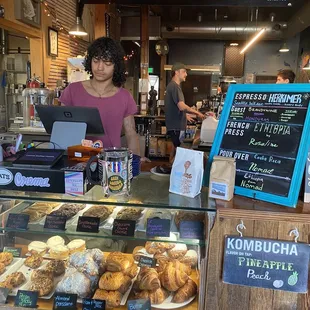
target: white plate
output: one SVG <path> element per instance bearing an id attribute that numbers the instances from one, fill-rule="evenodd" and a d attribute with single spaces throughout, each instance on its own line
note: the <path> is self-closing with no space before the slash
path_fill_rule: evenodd
<path id="1" fill-rule="evenodd" d="M 150 172 L 155 175 L 160 177 L 169 178 L 170 178 L 170 174 L 164 174 L 156 172 L 156 167 L 155 167 L 151 169 Z"/>
<path id="2" fill-rule="evenodd" d="M 152 303 L 152 308 L 159 309 L 176 309 L 181 308 L 187 305 L 193 301 L 195 299 L 196 295 L 192 297 L 188 300 L 182 303 L 173 303 L 172 301 L 173 295 L 170 295 L 162 304 L 158 305 L 153 305 Z"/>
<path id="3" fill-rule="evenodd" d="M 16 271 L 23 263 L 25 259 L 21 258 L 13 258 L 13 260 L 10 265 L 6 266 L 5 271 L 0 277 L 0 282 L 4 281 L 7 275 L 8 275 Z"/>

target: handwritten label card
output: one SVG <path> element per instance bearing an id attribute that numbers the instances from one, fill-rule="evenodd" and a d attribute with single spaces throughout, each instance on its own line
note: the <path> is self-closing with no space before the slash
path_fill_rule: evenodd
<path id="1" fill-rule="evenodd" d="M 115 219 L 113 223 L 112 235 L 125 236 L 134 236 L 136 224 L 136 221 L 128 220 Z"/>
<path id="2" fill-rule="evenodd" d="M 22 250 L 21 248 L 9 247 L 4 247 L 3 252 L 12 253 L 13 257 L 21 257 L 21 250 Z"/>
<path id="3" fill-rule="evenodd" d="M 151 310 L 151 304 L 149 299 L 139 299 L 137 300 L 128 300 L 127 307 L 128 310 Z"/>
<path id="4" fill-rule="evenodd" d="M 36 308 L 37 304 L 38 296 L 38 292 L 36 291 L 30 291 L 22 290 L 18 290 L 17 294 L 15 298 L 15 302 L 14 305 L 16 306 L 30 308 Z"/>
<path id="5" fill-rule="evenodd" d="M 27 214 L 20 214 L 10 213 L 7 220 L 6 227 L 6 228 L 13 229 L 23 230 L 27 230 L 30 216 Z"/>
<path id="6" fill-rule="evenodd" d="M 156 266 L 156 259 L 151 257 L 145 256 L 140 256 L 139 262 L 138 265 L 140 267 L 146 266 L 152 268 Z"/>
<path id="7" fill-rule="evenodd" d="M 96 217 L 94 217 L 80 216 L 78 220 L 77 228 L 76 230 L 80 232 L 87 232 L 98 233 L 99 231 L 100 222 L 100 218 Z"/>
<path id="8" fill-rule="evenodd" d="M 204 235 L 204 223 L 199 221 L 180 221 L 180 238 L 185 239 L 203 239 Z"/>
<path id="9" fill-rule="evenodd" d="M 152 218 L 147 220 L 147 226 L 146 231 L 147 237 L 169 237 L 170 235 L 170 227 L 171 221 L 167 219 Z"/>
<path id="10" fill-rule="evenodd" d="M 77 306 L 77 294 L 56 293 L 55 293 L 54 295 L 54 299 L 53 310 L 60 310 L 58 309 L 65 310 L 76 310 Z"/>
<path id="11" fill-rule="evenodd" d="M 245 238 L 237 236 L 226 236 L 224 254 L 223 281 L 226 283 L 246 286 L 266 288 L 276 290 L 281 290 L 299 293 L 308 293 L 309 244 L 307 244 L 266 239 L 250 238 Z"/>
<path id="12" fill-rule="evenodd" d="M 66 216 L 65 216 L 47 215 L 46 218 L 44 226 L 45 229 L 60 230 L 66 230 L 66 223 L 67 219 Z"/>
<path id="13" fill-rule="evenodd" d="M 105 302 L 104 300 L 100 300 L 84 298 L 82 302 L 82 310 L 105 310 Z"/>

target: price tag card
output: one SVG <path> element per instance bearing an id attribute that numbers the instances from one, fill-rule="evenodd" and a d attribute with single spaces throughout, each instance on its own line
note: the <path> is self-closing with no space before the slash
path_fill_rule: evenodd
<path id="1" fill-rule="evenodd" d="M 104 300 L 100 300 L 84 298 L 82 302 L 82 310 L 105 310 L 105 302 Z"/>
<path id="2" fill-rule="evenodd" d="M 146 231 L 147 237 L 169 237 L 170 235 L 170 229 L 171 221 L 167 219 L 152 218 L 147 220 L 147 226 Z"/>
<path id="3" fill-rule="evenodd" d="M 60 310 L 58 309 L 65 310 L 76 310 L 77 306 L 77 294 L 56 293 L 55 293 L 54 296 L 53 310 Z"/>
<path id="4" fill-rule="evenodd" d="M 128 300 L 127 305 L 127 309 L 130 310 L 151 310 L 151 303 L 149 299 L 140 299 L 136 300 Z"/>
<path id="5" fill-rule="evenodd" d="M 12 253 L 13 257 L 21 257 L 21 250 L 22 250 L 21 248 L 9 247 L 4 247 L 3 252 Z"/>
<path id="6" fill-rule="evenodd" d="M 46 218 L 44 226 L 45 229 L 58 230 L 66 231 L 66 225 L 67 217 L 65 216 L 47 215 Z"/>
<path id="7" fill-rule="evenodd" d="M 83 232 L 99 233 L 100 220 L 100 218 L 98 217 L 94 217 L 80 216 L 78 220 L 77 228 L 76 231 Z"/>
<path id="8" fill-rule="evenodd" d="M 136 221 L 128 220 L 115 219 L 113 223 L 112 234 L 112 235 L 123 236 L 130 236 L 128 237 L 134 236 L 136 224 Z"/>
<path id="9" fill-rule="evenodd" d="M 180 238 L 187 239 L 203 239 L 204 237 L 204 224 L 203 222 L 195 221 L 180 221 Z"/>
<path id="10" fill-rule="evenodd" d="M 10 290 L 7 288 L 0 288 L 0 304 L 5 304 L 7 300 L 7 296 L 8 296 Z"/>
<path id="11" fill-rule="evenodd" d="M 156 267 L 156 260 L 157 259 L 146 256 L 140 256 L 139 262 L 138 265 L 140 267 L 146 266 L 151 268 Z"/>
<path id="12" fill-rule="evenodd" d="M 20 307 L 32 308 L 36 308 L 37 304 L 38 296 L 38 292 L 36 291 L 30 291 L 22 290 L 18 290 L 17 294 L 15 298 L 15 302 L 14 305 Z"/>
<path id="13" fill-rule="evenodd" d="M 7 228 L 12 229 L 27 230 L 30 216 L 27 214 L 20 214 L 10 213 L 7 220 L 6 227 Z"/>

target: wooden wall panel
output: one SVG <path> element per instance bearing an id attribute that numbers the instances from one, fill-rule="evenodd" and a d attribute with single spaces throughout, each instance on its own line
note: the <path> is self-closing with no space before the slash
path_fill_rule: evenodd
<path id="1" fill-rule="evenodd" d="M 67 58 L 71 57 L 75 57 L 78 55 L 84 55 L 90 42 L 77 38 L 73 38 L 64 33 L 59 30 L 58 37 L 58 57 L 52 57 L 50 62 L 49 75 L 47 81 L 48 87 L 52 88 L 56 87 L 57 80 L 62 79 L 67 79 Z M 69 30 L 71 26 L 72 26 L 76 19 L 76 0 L 46 0 L 50 8 L 52 8 L 56 14 L 56 17 L 65 29 Z M 56 27 L 56 22 L 57 21 L 53 20 L 53 27 Z"/>
<path id="2" fill-rule="evenodd" d="M 222 282 L 223 251 L 224 249 L 225 235 L 237 235 L 236 226 L 242 219 L 247 230 L 243 230 L 244 237 L 252 237 L 294 241 L 293 237 L 289 236 L 289 232 L 296 227 L 299 231 L 300 235 L 298 240 L 305 243 L 309 243 L 310 227 L 310 214 L 291 214 L 288 208 L 286 213 L 249 210 L 232 210 L 219 208 L 216 220 L 210 236 L 206 290 L 205 310 L 229 310 L 233 309 L 244 310 L 309 310 L 310 303 L 308 294 L 301 294 L 258 288 L 246 287 L 235 285 L 226 284 Z"/>

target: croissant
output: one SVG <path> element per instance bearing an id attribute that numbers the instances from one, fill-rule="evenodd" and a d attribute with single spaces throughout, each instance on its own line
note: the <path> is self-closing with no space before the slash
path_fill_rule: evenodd
<path id="1" fill-rule="evenodd" d="M 131 267 L 125 270 L 124 271 L 124 275 L 128 276 L 133 279 L 137 274 L 138 272 L 138 266 L 135 264 L 134 263 Z"/>
<path id="2" fill-rule="evenodd" d="M 163 243 L 159 242 L 147 241 L 145 245 L 145 250 L 146 250 L 148 254 L 160 254 L 164 253 L 167 249 L 163 245 Z"/>
<path id="3" fill-rule="evenodd" d="M 188 300 L 197 294 L 197 286 L 195 282 L 193 280 L 189 279 L 187 283 L 182 287 L 178 290 L 176 292 L 172 300 L 172 302 L 177 303 L 182 303 Z"/>
<path id="4" fill-rule="evenodd" d="M 107 308 L 110 308 L 119 307 L 121 302 L 122 296 L 122 295 L 120 292 L 116 291 L 109 291 L 98 289 L 97 289 L 94 294 L 93 299 L 105 300 Z"/>
<path id="5" fill-rule="evenodd" d="M 188 276 L 184 271 L 176 269 L 173 264 L 173 262 L 169 262 L 166 266 L 165 270 L 159 275 L 160 279 L 161 285 L 169 291 L 176 291 L 180 288 L 185 285 L 185 284 L 188 280 Z"/>
<path id="6" fill-rule="evenodd" d="M 138 290 L 133 290 L 131 294 L 130 298 L 135 300 L 136 299 L 150 299 L 152 305 L 158 305 L 163 303 L 169 296 L 169 292 L 162 288 L 158 288 L 158 289 L 152 292 L 151 291 L 143 290 L 142 291 Z"/>
<path id="7" fill-rule="evenodd" d="M 124 282 L 128 280 L 129 277 L 123 275 L 123 273 L 119 272 L 111 273 L 113 272 L 105 272 L 101 277 L 99 281 L 99 288 L 105 290 L 112 291 L 119 290 L 119 289 Z"/>
<path id="8" fill-rule="evenodd" d="M 159 277 L 157 271 L 153 268 L 146 267 L 142 267 L 139 274 L 137 278 L 137 285 L 140 290 L 145 290 L 154 291 L 161 287 Z"/>

